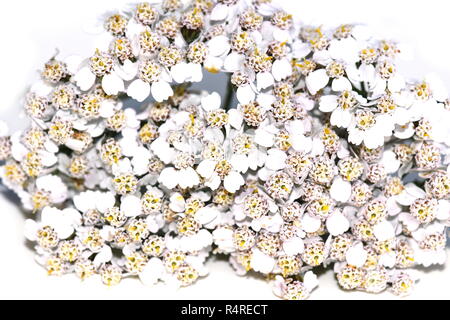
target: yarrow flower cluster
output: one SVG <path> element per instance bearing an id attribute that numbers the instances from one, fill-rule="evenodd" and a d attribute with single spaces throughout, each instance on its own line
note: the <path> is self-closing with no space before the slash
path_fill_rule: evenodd
<path id="1" fill-rule="evenodd" d="M 88 59 L 54 57 L 43 66 L 42 79 L 31 88 L 24 101 L 24 110 L 32 121 L 28 129 L 9 135 L 3 125 L 0 129 L 0 174 L 3 184 L 18 195 L 24 208 L 34 216 L 26 222 L 26 238 L 34 243 L 38 260 L 52 276 L 74 273 L 83 280 L 97 274 L 105 285 L 116 285 L 125 277 L 138 277 L 146 286 L 162 281 L 179 286 L 189 286 L 209 273 L 205 264 L 213 255 L 224 254 L 240 276 L 252 271 L 265 275 L 279 298 L 298 300 L 307 298 L 317 285 L 316 268 L 333 268 L 340 288 L 375 293 L 389 290 L 398 295 L 409 294 L 418 278 L 414 268 L 445 263 L 446 230 L 450 220 L 450 101 L 444 86 L 432 75 L 417 82 L 404 79 L 395 64 L 407 53 L 399 43 L 372 38 L 361 25 L 346 25 L 330 30 L 304 25 L 267 0 L 194 0 L 189 3 L 178 0 L 163 0 L 154 4 L 144 3 L 107 17 L 101 37 L 108 45 L 98 48 Z M 229 74 L 229 92 L 237 97 L 235 105 L 216 92 L 196 91 L 188 85 L 202 81 L 204 72 Z"/>

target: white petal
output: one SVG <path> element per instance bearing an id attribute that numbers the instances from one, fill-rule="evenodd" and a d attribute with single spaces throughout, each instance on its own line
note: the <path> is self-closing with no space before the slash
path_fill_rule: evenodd
<path id="1" fill-rule="evenodd" d="M 213 175 L 215 167 L 217 163 L 215 161 L 205 159 L 207 160 L 203 160 L 199 165 L 198 164 L 197 171 L 200 175 L 201 176 L 208 179 L 209 178 Z"/>
<path id="2" fill-rule="evenodd" d="M 442 220 L 444 221 L 449 219 L 450 217 L 450 202 L 447 200 L 440 200 L 439 202 L 438 211 L 436 217 L 437 219 Z"/>
<path id="3" fill-rule="evenodd" d="M 134 217 L 138 216 L 142 214 L 141 206 L 141 202 L 140 198 L 133 195 L 122 196 L 121 201 L 120 210 L 123 212 L 126 217 Z"/>
<path id="4" fill-rule="evenodd" d="M 439 77 L 436 73 L 430 73 L 432 74 L 428 74 L 425 78 L 425 82 L 430 86 L 433 96 L 433 98 L 437 100 L 438 101 L 444 101 L 449 98 L 449 93 L 447 88 L 443 81 Z"/>
<path id="5" fill-rule="evenodd" d="M 254 249 L 252 253 L 252 257 L 250 263 L 253 270 L 257 272 L 262 272 L 260 273 L 266 274 L 271 273 L 275 265 L 275 259 L 265 254 L 258 249 Z"/>
<path id="6" fill-rule="evenodd" d="M 266 167 L 271 170 L 276 171 L 283 169 L 286 167 L 287 154 L 284 152 L 278 149 L 270 149 L 268 152 L 268 156 L 266 159 Z"/>
<path id="7" fill-rule="evenodd" d="M 331 112 L 337 108 L 338 104 L 338 97 L 334 95 L 325 95 L 320 98 L 319 105 L 319 110 L 323 112 Z"/>
<path id="8" fill-rule="evenodd" d="M 273 63 L 272 68 L 272 73 L 276 81 L 280 81 L 292 75 L 292 67 L 288 59 L 280 59 L 282 60 L 277 60 Z"/>
<path id="9" fill-rule="evenodd" d="M 127 95 L 132 98 L 138 101 L 138 102 L 142 102 L 149 96 L 150 92 L 150 85 L 147 83 L 139 79 L 133 81 L 128 87 L 127 91 Z"/>
<path id="10" fill-rule="evenodd" d="M 330 119 L 330 123 L 334 126 L 342 128 L 348 128 L 351 123 L 352 119 L 352 115 L 348 110 L 344 110 L 340 108 L 338 108 L 332 112 Z"/>
<path id="11" fill-rule="evenodd" d="M 292 45 L 292 52 L 294 57 L 300 60 L 301 59 L 305 57 L 311 52 L 311 48 L 309 44 L 303 42 L 298 40 L 299 41 L 295 41 Z"/>
<path id="12" fill-rule="evenodd" d="M 205 181 L 205 186 L 209 187 L 212 190 L 217 190 L 220 186 L 222 181 L 217 173 L 214 172 L 212 176 Z"/>
<path id="13" fill-rule="evenodd" d="M 195 220 L 198 222 L 203 225 L 211 222 L 219 215 L 219 211 L 216 209 L 212 207 L 204 207 L 200 209 L 199 209 L 195 215 Z"/>
<path id="14" fill-rule="evenodd" d="M 303 135 L 291 135 L 289 139 L 290 144 L 291 142 L 292 147 L 295 151 L 308 153 L 312 150 L 313 146 L 313 141 L 311 137 L 307 137 Z"/>
<path id="15" fill-rule="evenodd" d="M 268 148 L 272 147 L 274 143 L 274 137 L 275 137 L 274 133 L 270 132 L 264 128 L 259 128 L 255 131 L 255 135 L 254 140 L 258 145 Z"/>
<path id="16" fill-rule="evenodd" d="M 185 169 L 183 169 L 178 171 L 178 183 L 180 187 L 184 189 L 186 188 L 190 188 L 199 184 L 201 182 L 197 173 L 193 168 L 189 167 Z"/>
<path id="17" fill-rule="evenodd" d="M 233 154 L 230 160 L 230 163 L 234 169 L 238 172 L 244 173 L 248 170 L 249 166 L 249 164 L 248 157 L 244 155 Z"/>
<path id="18" fill-rule="evenodd" d="M 239 87 L 238 88 L 236 93 L 239 103 L 243 105 L 249 104 L 251 102 L 255 99 L 256 95 L 252 88 L 250 84 L 249 84 Z"/>
<path id="19" fill-rule="evenodd" d="M 110 73 L 112 74 L 105 75 L 102 80 L 102 87 L 103 89 L 107 95 L 116 95 L 120 92 L 121 92 L 125 91 L 124 87 L 124 83 L 122 79 L 115 73 Z"/>
<path id="20" fill-rule="evenodd" d="M 399 160 L 397 160 L 397 158 L 394 152 L 390 151 L 385 151 L 382 158 L 381 163 L 384 167 L 387 173 L 389 174 L 397 172 L 401 164 Z"/>
<path id="21" fill-rule="evenodd" d="M 159 177 L 158 181 L 169 189 L 171 189 L 175 188 L 178 184 L 178 174 L 176 170 L 172 167 L 168 167 L 170 168 L 165 168 L 161 173 Z"/>
<path id="22" fill-rule="evenodd" d="M 213 92 L 205 97 L 201 98 L 201 104 L 203 109 L 208 112 L 209 111 L 215 110 L 221 107 L 221 97 L 219 93 L 215 92 Z"/>
<path id="23" fill-rule="evenodd" d="M 232 171 L 229 175 L 225 177 L 224 182 L 224 186 L 227 191 L 231 193 L 234 193 L 239 190 L 241 186 L 245 184 L 245 182 L 242 176 L 238 172 Z"/>
<path id="24" fill-rule="evenodd" d="M 330 196 L 335 200 L 343 203 L 347 202 L 350 198 L 351 194 L 351 183 L 347 181 L 344 181 L 341 177 L 337 177 L 334 181 L 330 189 Z"/>
<path id="25" fill-rule="evenodd" d="M 266 89 L 274 84 L 274 79 L 272 74 L 268 72 L 259 72 L 256 77 L 257 85 L 257 89 L 260 90 Z"/>
<path id="26" fill-rule="evenodd" d="M 187 71 L 190 77 L 185 80 L 195 83 L 196 82 L 201 82 L 203 79 L 203 69 L 201 64 L 199 64 L 189 63 L 188 66 Z"/>
<path id="27" fill-rule="evenodd" d="M 138 63 L 134 63 L 129 60 L 126 60 L 123 64 L 122 66 L 118 66 L 115 70 L 115 71 L 119 77 L 120 76 L 123 80 L 127 81 L 131 81 L 136 75 L 138 70 Z"/>
<path id="28" fill-rule="evenodd" d="M 313 233 L 319 230 L 319 229 L 321 225 L 321 220 L 318 218 L 310 216 L 312 215 L 306 214 L 302 217 L 301 224 L 303 230 L 308 233 Z"/>
<path id="29" fill-rule="evenodd" d="M 367 259 L 367 251 L 364 250 L 362 243 L 359 243 L 354 246 L 348 249 L 346 253 L 346 260 L 348 264 L 354 266 L 358 268 L 362 267 L 365 263 Z"/>
<path id="30" fill-rule="evenodd" d="M 71 55 L 64 59 L 67 69 L 71 74 L 75 74 L 79 69 L 80 66 L 83 61 L 83 59 L 81 56 L 75 55 Z"/>
<path id="31" fill-rule="evenodd" d="M 383 221 L 374 226 L 374 227 L 373 231 L 376 238 L 380 241 L 385 241 L 391 239 L 395 237 L 395 232 L 394 228 L 390 222 L 386 221 Z"/>
<path id="32" fill-rule="evenodd" d="M 210 55 L 217 57 L 221 56 L 229 52 L 230 50 L 229 38 L 225 36 L 221 35 L 223 36 L 217 36 L 208 41 L 207 43 Z"/>
<path id="33" fill-rule="evenodd" d="M 350 224 L 347 218 L 339 211 L 335 211 L 327 220 L 326 222 L 326 226 L 328 231 L 332 236 L 336 236 L 340 235 L 344 233 L 349 229 L 350 225 Z"/>
<path id="34" fill-rule="evenodd" d="M 332 90 L 338 92 L 342 92 L 347 90 L 347 91 L 352 89 L 352 86 L 349 80 L 345 77 L 341 77 L 337 79 L 335 79 L 333 80 L 332 85 Z"/>
<path id="35" fill-rule="evenodd" d="M 111 261 L 112 257 L 112 251 L 110 247 L 108 246 L 104 246 L 101 250 L 95 257 L 93 262 L 95 266 L 99 266 L 104 263 Z"/>
<path id="36" fill-rule="evenodd" d="M 46 96 L 50 94 L 53 91 L 54 87 L 50 85 L 43 81 L 39 81 L 37 82 L 31 86 L 30 91 L 31 92 L 32 92 L 39 96 Z"/>
<path id="37" fill-rule="evenodd" d="M 213 21 L 217 21 L 224 20 L 227 18 L 229 10 L 229 8 L 228 6 L 224 4 L 218 3 L 213 9 L 210 16 L 210 20 Z"/>
<path id="38" fill-rule="evenodd" d="M 284 252 L 288 255 L 293 256 L 300 254 L 304 251 L 304 244 L 303 240 L 299 237 L 293 237 L 283 242 L 283 248 Z"/>
<path id="39" fill-rule="evenodd" d="M 96 78 L 96 77 L 91 71 L 89 67 L 85 67 L 81 69 L 80 69 L 76 75 L 74 76 L 74 80 L 79 88 L 83 91 L 87 91 L 88 90 L 94 85 Z"/>
<path id="40" fill-rule="evenodd" d="M 103 193 L 98 193 L 94 194 L 96 204 L 95 206 L 99 212 L 104 213 L 109 209 L 113 207 L 114 207 L 116 200 L 114 194 L 111 192 L 105 192 Z"/>
<path id="41" fill-rule="evenodd" d="M 156 284 L 163 276 L 165 272 L 165 268 L 163 263 L 160 259 L 156 258 L 153 258 L 149 260 L 147 264 L 144 268 L 139 274 L 139 278 L 144 285 L 147 286 L 152 286 Z"/>
<path id="42" fill-rule="evenodd" d="M 396 260 L 396 256 L 394 252 L 389 252 L 381 255 L 379 259 L 379 263 L 380 265 L 388 268 L 392 268 L 395 266 Z"/>
<path id="43" fill-rule="evenodd" d="M 236 52 L 231 52 L 225 59 L 223 65 L 225 70 L 229 72 L 234 72 L 240 70 L 243 65 L 245 60 L 245 56 Z"/>
<path id="44" fill-rule="evenodd" d="M 189 69 L 187 63 L 185 63 L 183 62 L 176 65 L 171 68 L 171 75 L 174 81 L 178 83 L 184 83 L 187 78 L 189 77 Z"/>
<path id="45" fill-rule="evenodd" d="M 171 210 L 175 212 L 180 213 L 185 211 L 185 205 L 186 203 L 184 197 L 179 193 L 174 193 L 170 198 L 170 202 L 169 206 Z"/>
<path id="46" fill-rule="evenodd" d="M 173 95 L 173 90 L 171 86 L 165 81 L 159 81 L 154 83 L 153 83 L 151 87 L 151 91 L 152 95 L 157 102 L 161 102 L 165 100 L 166 100 Z"/>
<path id="47" fill-rule="evenodd" d="M 313 72 L 309 75 L 308 75 L 306 79 L 306 83 L 307 87 L 311 94 L 315 95 L 318 91 L 322 89 L 328 84 L 329 80 L 329 78 L 325 69 L 321 69 Z"/>
<path id="48" fill-rule="evenodd" d="M 243 121 L 243 115 L 236 109 L 231 109 L 228 111 L 229 119 L 229 123 L 232 127 L 236 129 L 240 129 L 242 125 Z"/>
<path id="49" fill-rule="evenodd" d="M 406 84 L 405 79 L 400 75 L 398 74 L 393 77 L 394 78 L 389 79 L 388 84 L 389 90 L 392 92 L 399 92 L 403 89 L 405 88 Z"/>
<path id="50" fill-rule="evenodd" d="M 100 106 L 99 113 L 99 115 L 103 118 L 108 118 L 114 115 L 116 108 L 116 107 L 113 101 L 109 100 L 103 100 Z"/>
<path id="51" fill-rule="evenodd" d="M 314 290 L 319 284 L 319 282 L 317 276 L 311 271 L 307 271 L 303 278 L 303 282 L 306 288 L 310 291 Z"/>

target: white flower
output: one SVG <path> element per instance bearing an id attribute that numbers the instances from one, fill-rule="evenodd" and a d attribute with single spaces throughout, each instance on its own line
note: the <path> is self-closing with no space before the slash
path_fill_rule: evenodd
<path id="1" fill-rule="evenodd" d="M 350 37 L 344 39 L 338 40 L 336 39 L 331 41 L 328 50 L 328 54 L 329 52 L 331 58 L 338 61 L 342 61 L 348 64 L 354 64 L 360 60 L 360 52 L 362 48 L 360 44 L 354 38 Z"/>
<path id="2" fill-rule="evenodd" d="M 169 189 L 174 189 L 177 185 L 184 189 L 185 188 L 190 188 L 197 185 L 201 182 L 197 173 L 192 167 L 188 167 L 183 169 L 178 170 L 172 167 L 166 167 L 161 173 L 158 179 L 158 183 L 159 182 Z"/>
<path id="3" fill-rule="evenodd" d="M 60 177 L 53 175 L 47 175 L 39 177 L 36 181 L 36 187 L 40 190 L 47 191 L 50 195 L 50 201 L 55 204 L 64 202 L 67 198 L 68 194 L 68 190 L 66 185 L 65 185 Z"/>
<path id="4" fill-rule="evenodd" d="M 351 143 L 358 145 L 364 142 L 365 146 L 370 149 L 374 149 L 379 147 L 384 144 L 384 138 L 390 136 L 394 128 L 394 125 L 392 119 L 389 115 L 377 115 L 374 120 L 375 122 L 373 126 L 367 129 L 360 129 L 356 124 L 357 119 L 353 119 L 348 129 L 349 136 L 348 139 Z"/>
<path id="5" fill-rule="evenodd" d="M 221 182 L 221 178 L 215 170 L 218 161 L 210 160 L 204 160 L 198 165 L 197 170 L 198 174 L 207 180 L 204 184 L 213 190 L 215 190 L 220 187 Z M 232 168 L 229 173 L 225 176 L 223 180 L 223 184 L 226 190 L 231 193 L 234 193 L 239 190 L 242 185 L 244 185 L 245 181 L 240 173 L 236 171 Z"/>
<path id="6" fill-rule="evenodd" d="M 183 62 L 176 65 L 171 68 L 171 74 L 172 78 L 176 83 L 195 82 L 200 82 L 203 78 L 202 66 L 199 64 L 189 63 L 185 63 Z"/>
<path id="7" fill-rule="evenodd" d="M 72 208 L 68 208 L 61 210 L 51 207 L 45 207 L 42 211 L 41 217 L 41 221 L 38 223 L 30 219 L 26 221 L 25 228 L 25 235 L 29 241 L 37 241 L 37 233 L 38 229 L 45 226 L 49 226 L 53 228 L 57 234 L 59 239 L 63 240 L 69 238 L 74 232 L 77 226 L 81 225 L 81 214 L 76 210 Z"/>
<path id="8" fill-rule="evenodd" d="M 97 210 L 102 213 L 104 213 L 115 205 L 115 196 L 110 192 L 86 191 L 74 196 L 73 201 L 76 208 L 80 211 L 84 213 L 90 210 Z"/>

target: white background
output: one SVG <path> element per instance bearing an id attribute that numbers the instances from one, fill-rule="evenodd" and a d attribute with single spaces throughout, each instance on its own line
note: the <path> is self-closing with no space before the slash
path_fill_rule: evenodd
<path id="1" fill-rule="evenodd" d="M 95 47 L 92 36 L 85 34 L 82 29 L 83 25 L 105 12 L 119 8 L 131 1 L 107 0 L 80 0 L 74 1 L 48 0 L 28 1 L 1 1 L 0 9 L 0 118 L 10 121 L 12 129 L 23 127 L 25 120 L 18 117 L 22 104 L 21 98 L 29 85 L 38 75 L 37 70 L 59 49 L 63 57 L 72 54 L 90 55 Z M 24 217 L 16 207 L 4 197 L 0 195 L 0 298 L 109 298 L 134 299 L 272 299 L 273 295 L 265 282 L 259 279 L 236 277 L 226 262 L 214 262 L 210 263 L 211 275 L 191 287 L 175 291 L 167 287 L 145 288 L 137 279 L 124 280 L 118 287 L 108 288 L 102 286 L 97 278 L 82 283 L 72 275 L 59 278 L 47 277 L 45 271 L 33 262 L 32 253 L 25 245 L 22 234 Z M 402 40 L 412 46 L 415 56 L 414 61 L 402 64 L 403 73 L 418 78 L 433 70 L 450 86 L 450 44 L 448 34 L 450 29 L 449 6 L 447 1 L 434 0 L 422 1 L 403 1 L 387 0 L 369 1 L 343 0 L 339 1 L 329 0 L 300 1 L 296 0 L 275 0 L 307 24 L 330 25 L 354 22 L 366 23 L 386 38 Z M 426 272 L 411 299 L 450 299 L 450 266 Z M 320 277 L 320 287 L 312 295 L 313 299 L 385 299 L 396 298 L 389 293 L 374 295 L 356 292 L 349 293 L 339 290 L 331 272 Z"/>

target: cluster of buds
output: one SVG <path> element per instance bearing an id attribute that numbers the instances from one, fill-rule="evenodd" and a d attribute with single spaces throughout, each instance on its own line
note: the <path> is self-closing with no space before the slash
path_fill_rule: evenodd
<path id="1" fill-rule="evenodd" d="M 418 278 L 416 267 L 445 263 L 446 232 L 450 217 L 450 126 L 450 103 L 444 85 L 432 75 L 418 81 L 404 79 L 395 64 L 406 52 L 399 43 L 372 38 L 361 25 L 343 25 L 331 30 L 304 25 L 267 0 L 194 0 L 187 4 L 179 0 L 164 0 L 157 4 L 141 3 L 132 10 L 120 12 L 105 19 L 103 38 L 110 40 L 86 59 L 54 57 L 43 66 L 42 79 L 32 86 L 24 101 L 26 114 L 32 121 L 28 129 L 10 134 L 0 129 L 0 176 L 4 185 L 15 192 L 32 218 L 26 221 L 26 238 L 35 243 L 37 259 L 53 276 L 74 273 L 82 279 L 97 275 L 105 285 L 116 285 L 125 277 L 138 277 L 147 286 L 161 281 L 187 287 L 208 274 L 207 261 L 217 254 L 228 256 L 230 264 L 241 276 L 252 270 L 266 276 L 276 295 L 285 299 L 306 299 L 317 286 L 316 268 L 333 268 L 338 283 L 344 290 L 362 290 L 373 294 L 389 290 L 398 295 L 409 294 Z M 217 93 L 191 89 L 190 84 L 201 82 L 205 72 L 229 74 L 229 100 Z"/>

